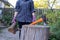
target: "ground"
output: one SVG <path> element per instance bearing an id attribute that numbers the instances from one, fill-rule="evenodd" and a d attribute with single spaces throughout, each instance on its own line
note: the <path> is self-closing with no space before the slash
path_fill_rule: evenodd
<path id="1" fill-rule="evenodd" d="M 5 29 L 1 29 L 0 36 L 0 40 L 19 40 L 19 32 L 18 32 L 15 34 L 13 34 L 8 31 L 8 28 L 3 28 Z M 4 27 L 3 25 L 2 27 Z M 1 27 L 0 26 L 0 28 L 1 28 Z"/>

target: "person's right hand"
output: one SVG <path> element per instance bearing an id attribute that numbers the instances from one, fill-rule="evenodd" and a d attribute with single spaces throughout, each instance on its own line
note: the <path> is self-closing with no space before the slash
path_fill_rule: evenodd
<path id="1" fill-rule="evenodd" d="M 12 20 L 12 24 L 13 23 L 17 22 L 15 20 L 17 19 L 13 18 Z"/>

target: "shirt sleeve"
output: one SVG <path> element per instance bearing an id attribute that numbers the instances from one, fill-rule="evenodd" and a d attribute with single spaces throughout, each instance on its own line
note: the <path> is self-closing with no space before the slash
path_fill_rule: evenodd
<path id="1" fill-rule="evenodd" d="M 34 3 L 35 2 L 31 1 L 31 11 L 32 13 L 35 12 L 34 7 Z"/>
<path id="2" fill-rule="evenodd" d="M 18 12 L 20 8 L 19 1 L 16 2 L 15 11 Z"/>

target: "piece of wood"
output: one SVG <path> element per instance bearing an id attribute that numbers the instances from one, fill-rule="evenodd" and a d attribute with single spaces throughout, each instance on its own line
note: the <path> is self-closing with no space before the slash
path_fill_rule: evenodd
<path id="1" fill-rule="evenodd" d="M 16 23 L 17 22 L 13 23 L 12 24 L 9 28 L 8 26 L 8 31 L 14 34 L 16 34 L 16 29 L 18 28 L 15 27 Z"/>
<path id="2" fill-rule="evenodd" d="M 20 40 L 48 40 L 49 36 L 49 27 L 47 26 L 33 25 L 24 25 L 21 30 L 21 35 Z"/>

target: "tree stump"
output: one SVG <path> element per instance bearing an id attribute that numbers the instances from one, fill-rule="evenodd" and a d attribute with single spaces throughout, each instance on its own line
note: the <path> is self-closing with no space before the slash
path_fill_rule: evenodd
<path id="1" fill-rule="evenodd" d="M 49 36 L 49 26 L 45 26 L 35 25 L 23 25 L 23 26 L 21 30 L 21 35 L 20 40 L 48 40 Z"/>

